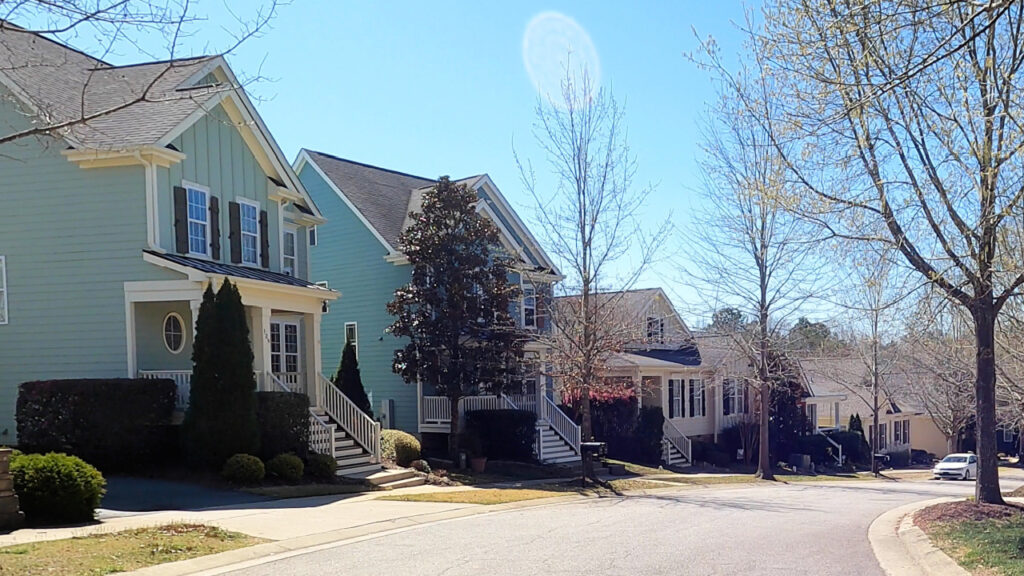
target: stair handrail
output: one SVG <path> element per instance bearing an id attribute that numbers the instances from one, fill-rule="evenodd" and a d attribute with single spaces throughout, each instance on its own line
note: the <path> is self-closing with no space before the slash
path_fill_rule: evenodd
<path id="1" fill-rule="evenodd" d="M 272 372 L 267 372 L 271 379 L 272 384 L 279 390 L 276 391 L 291 392 L 293 391 L 280 380 L 276 374 Z"/>
<path id="2" fill-rule="evenodd" d="M 548 422 L 552 429 L 578 454 L 580 454 L 580 445 L 581 437 L 580 426 L 576 424 L 546 395 L 538 395 L 543 397 L 542 401 L 537 401 L 543 403 L 544 407 L 542 411 L 546 416 Z"/>
<path id="3" fill-rule="evenodd" d="M 500 397 L 503 401 L 507 409 L 515 410 L 519 408 L 517 406 L 504 392 L 500 393 Z"/>
<path id="4" fill-rule="evenodd" d="M 355 403 L 334 386 L 332 382 L 321 374 L 317 376 L 317 390 L 321 408 L 349 434 L 371 457 L 373 463 L 381 462 L 380 429 L 380 423 L 366 415 Z"/>
<path id="5" fill-rule="evenodd" d="M 666 439 L 686 458 L 687 462 L 692 463 L 692 443 L 690 439 L 680 431 L 676 425 L 671 420 L 666 418 L 663 424 L 663 437 Z"/>
<path id="6" fill-rule="evenodd" d="M 308 407 L 310 428 L 309 443 L 310 449 L 316 453 L 328 455 L 332 457 L 336 457 L 335 450 L 335 435 L 334 426 L 324 421 L 315 411 L 313 407 Z"/>
<path id="7" fill-rule="evenodd" d="M 819 429 L 817 433 L 821 435 L 831 444 L 837 449 L 838 453 L 833 452 L 832 455 L 836 460 L 839 465 L 842 466 L 844 461 L 843 454 L 842 445 L 837 442 L 830 437 Z"/>

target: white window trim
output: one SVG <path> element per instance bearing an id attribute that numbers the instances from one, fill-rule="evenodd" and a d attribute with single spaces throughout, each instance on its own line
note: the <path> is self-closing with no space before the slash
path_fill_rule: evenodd
<path id="1" fill-rule="evenodd" d="M 10 317 L 8 306 L 8 291 L 9 293 L 6 271 L 6 258 L 4 255 L 0 255 L 0 308 L 3 312 L 3 317 L 0 321 L 0 325 L 6 325 L 9 323 Z"/>
<path id="2" fill-rule="evenodd" d="M 211 258 L 211 243 L 212 225 L 210 221 L 210 200 L 212 196 L 210 188 L 190 181 L 182 180 L 182 187 L 186 189 L 186 225 L 188 232 L 189 246 L 188 255 L 206 258 Z M 189 210 L 190 205 L 188 195 L 188 190 L 193 190 L 203 192 L 206 198 L 205 205 L 206 220 L 205 223 L 192 219 Z M 205 224 L 206 230 L 204 246 L 204 252 L 200 253 L 192 251 L 191 238 L 191 223 L 193 222 Z"/>
<path id="3" fill-rule="evenodd" d="M 353 345 L 357 360 L 358 360 L 359 354 L 358 327 L 358 322 L 346 322 L 344 325 L 344 330 L 345 344 L 347 344 L 350 340 Z M 350 325 L 353 329 L 354 336 L 351 340 L 347 337 Z"/>
<path id="4" fill-rule="evenodd" d="M 291 274 L 293 277 L 297 276 L 298 260 L 298 227 L 291 224 L 286 224 L 282 226 L 281 233 L 281 272 L 286 274 L 286 267 L 285 262 L 286 258 L 285 249 L 286 244 L 285 240 L 286 234 L 292 234 L 295 239 L 293 243 L 294 253 L 291 257 L 294 261 Z"/>
<path id="5" fill-rule="evenodd" d="M 685 380 L 681 377 L 671 377 L 667 380 L 671 383 L 674 382 L 675 396 L 668 400 L 673 403 L 672 407 L 673 419 L 684 418 L 685 416 L 683 409 L 685 408 L 685 404 L 683 396 L 685 393 Z"/>
<path id="6" fill-rule="evenodd" d="M 1013 442 L 1013 429 L 1009 428 L 1002 428 L 1002 438 L 1004 443 L 1009 443 Z M 2 269 L 2 257 L 0 257 L 0 269 Z"/>
<path id="7" fill-rule="evenodd" d="M 535 285 L 529 282 L 523 282 L 521 281 L 521 295 L 522 293 L 520 310 L 521 314 L 521 325 L 525 328 L 530 328 L 532 329 L 537 327 L 537 289 Z M 530 287 L 533 292 L 532 296 L 533 300 L 532 311 L 533 309 L 533 324 L 529 325 L 526 324 L 526 298 L 526 287 Z"/>
<path id="8" fill-rule="evenodd" d="M 182 316 L 176 312 L 171 312 L 165 315 L 163 322 L 161 324 L 161 338 L 166 349 L 172 354 L 180 354 L 185 348 L 188 333 Z M 169 318 L 173 317 L 177 319 L 181 328 L 181 345 L 177 351 L 171 348 L 167 341 L 166 334 L 166 325 Z"/>
<path id="9" fill-rule="evenodd" d="M 255 234 L 249 233 L 244 231 L 243 222 L 244 218 L 240 207 L 239 211 L 239 229 L 241 241 L 241 264 L 244 266 L 254 266 L 259 267 L 261 262 L 262 243 L 260 221 L 261 205 L 258 201 L 242 198 L 236 198 L 236 202 L 241 206 L 248 205 L 255 208 L 256 212 L 256 230 Z M 255 262 L 245 262 L 245 248 L 244 243 L 246 236 L 255 236 Z"/>

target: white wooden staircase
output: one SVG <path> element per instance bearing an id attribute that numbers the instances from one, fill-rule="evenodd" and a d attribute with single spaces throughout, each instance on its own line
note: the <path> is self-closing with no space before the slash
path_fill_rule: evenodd
<path id="1" fill-rule="evenodd" d="M 339 464 L 335 475 L 352 478 L 364 478 L 382 471 L 380 447 L 380 424 L 365 414 L 328 379 L 321 374 L 316 375 L 314 406 L 310 407 L 310 446 L 313 451 L 333 456 Z"/>
<path id="2" fill-rule="evenodd" d="M 680 467 L 687 467 L 692 465 L 692 444 L 689 438 L 681 433 L 675 425 L 669 420 L 665 419 L 663 426 L 662 453 L 662 460 L 666 465 Z"/>
<path id="3" fill-rule="evenodd" d="M 535 450 L 538 461 L 545 464 L 557 464 L 564 465 L 577 463 L 581 461 L 580 444 L 581 435 L 579 426 L 574 423 L 555 403 L 544 394 L 537 396 L 536 409 L 538 415 L 537 426 L 537 443 Z"/>

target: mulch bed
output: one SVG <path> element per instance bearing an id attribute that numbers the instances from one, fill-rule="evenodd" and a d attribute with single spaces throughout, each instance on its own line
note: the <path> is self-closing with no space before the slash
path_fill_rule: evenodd
<path id="1" fill-rule="evenodd" d="M 929 527 L 941 524 L 955 524 L 965 522 L 975 522 L 993 519 L 998 520 L 1007 520 L 1024 515 L 1024 508 L 1016 504 L 1010 504 L 1004 506 L 989 504 L 980 504 L 969 501 L 961 501 L 938 504 L 918 511 L 914 516 L 915 524 L 926 531 Z"/>

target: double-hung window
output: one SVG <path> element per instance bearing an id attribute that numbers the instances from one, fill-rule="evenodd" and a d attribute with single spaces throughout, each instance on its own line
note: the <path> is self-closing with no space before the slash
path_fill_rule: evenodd
<path id="1" fill-rule="evenodd" d="M 282 272 L 289 276 L 295 276 L 297 257 L 297 234 L 295 229 L 284 229 L 282 236 Z"/>
<path id="2" fill-rule="evenodd" d="M 735 380 L 728 379 L 723 382 L 723 415 L 732 415 L 745 413 L 744 385 L 740 382 Z"/>
<path id="3" fill-rule="evenodd" d="M 351 343 L 351 344 L 358 359 L 358 326 L 356 322 L 347 322 L 345 325 L 345 334 L 346 344 Z"/>
<path id="4" fill-rule="evenodd" d="M 209 192 L 198 188 L 187 187 L 188 242 L 190 255 L 209 256 L 209 231 L 210 227 L 209 216 Z"/>
<path id="5" fill-rule="evenodd" d="M 260 231 L 259 220 L 260 208 L 258 204 L 249 201 L 239 200 L 240 227 L 241 233 L 242 263 L 250 265 L 258 265 L 259 261 Z"/>
<path id="6" fill-rule="evenodd" d="M 523 294 L 522 304 L 523 322 L 523 326 L 527 328 L 536 328 L 536 292 L 535 287 L 531 284 L 523 284 L 522 288 Z"/>
<path id="7" fill-rule="evenodd" d="M 903 443 L 901 422 L 897 421 L 898 422 L 894 422 L 893 431 L 893 441 L 894 445 L 898 445 Z"/>
<path id="8" fill-rule="evenodd" d="M 647 317 L 647 340 L 654 343 L 664 343 L 664 319 L 656 317 Z"/>
<path id="9" fill-rule="evenodd" d="M 0 325 L 4 325 L 8 323 L 8 308 L 6 272 L 6 261 L 5 256 L 0 255 Z"/>
<path id="10" fill-rule="evenodd" d="M 902 422 L 903 432 L 903 442 L 907 444 L 911 444 L 910 429 L 910 421 L 911 420 L 907 419 Z"/>
<path id="11" fill-rule="evenodd" d="M 683 412 L 684 404 L 683 396 L 684 380 L 680 379 L 669 379 L 668 384 L 669 394 L 670 418 L 680 418 L 684 416 Z"/>
<path id="12" fill-rule="evenodd" d="M 701 379 L 689 379 L 689 417 L 701 417 L 705 416 L 706 410 L 704 387 L 704 381 Z"/>

